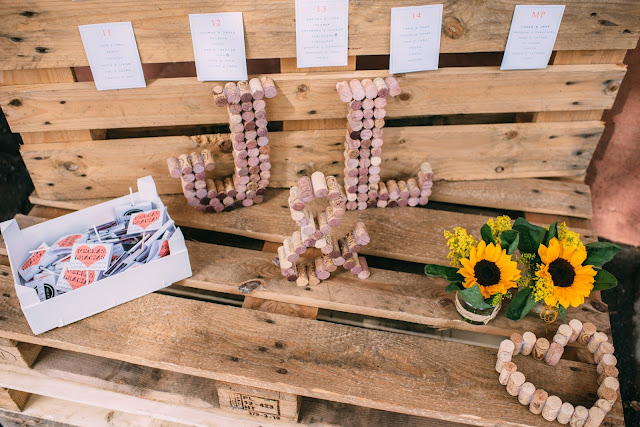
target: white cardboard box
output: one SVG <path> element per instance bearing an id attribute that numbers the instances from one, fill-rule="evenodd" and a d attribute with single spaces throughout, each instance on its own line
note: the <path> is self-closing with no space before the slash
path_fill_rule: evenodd
<path id="1" fill-rule="evenodd" d="M 34 334 L 39 334 L 46 331 L 69 324 L 168 286 L 192 275 L 189 258 L 182 231 L 178 228 L 169 240 L 170 255 L 116 275 L 102 279 L 94 283 L 41 302 L 35 289 L 21 285 L 18 269 L 30 255 L 29 251 L 38 247 L 43 241 L 51 244 L 62 235 L 84 231 L 95 225 L 105 223 L 114 219 L 113 207 L 130 203 L 130 194 L 122 197 L 20 230 L 16 220 L 4 221 L 0 226 L 9 257 L 17 294 L 23 311 Z M 134 202 L 151 201 L 154 209 L 164 207 L 151 176 L 138 179 L 138 192 L 133 194 Z"/>

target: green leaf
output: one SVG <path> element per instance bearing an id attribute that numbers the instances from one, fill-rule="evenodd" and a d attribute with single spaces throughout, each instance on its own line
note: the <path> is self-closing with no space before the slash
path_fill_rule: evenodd
<path id="1" fill-rule="evenodd" d="M 488 224 L 484 224 L 481 228 L 481 235 L 482 239 L 487 245 L 491 243 L 495 243 L 491 229 Z"/>
<path id="2" fill-rule="evenodd" d="M 518 247 L 519 239 L 519 234 L 516 230 L 510 229 L 512 230 L 506 230 L 502 232 L 500 236 L 501 240 L 501 247 L 507 251 L 507 254 L 512 255 Z"/>
<path id="3" fill-rule="evenodd" d="M 463 290 L 464 288 L 461 282 L 453 282 L 449 284 L 445 290 L 447 292 L 453 292 Z"/>
<path id="4" fill-rule="evenodd" d="M 533 253 L 537 254 L 539 245 L 541 244 L 547 231 L 543 228 L 532 224 L 520 217 L 514 222 L 513 229 L 519 233 L 519 240 L 518 249 L 523 253 Z"/>
<path id="5" fill-rule="evenodd" d="M 546 247 L 547 246 L 548 246 L 550 241 L 555 237 L 557 238 L 558 237 L 557 226 L 558 222 L 557 221 L 555 222 L 549 226 L 549 228 L 546 232 L 545 237 L 543 241 Z"/>
<path id="6" fill-rule="evenodd" d="M 564 306 L 560 305 L 558 307 L 559 314 L 565 323 L 567 323 L 566 318 L 566 309 Z"/>
<path id="7" fill-rule="evenodd" d="M 594 265 L 592 266 L 600 267 L 611 260 L 621 249 L 620 247 L 614 244 L 605 242 L 593 242 L 586 245 L 587 255 L 584 265 Z"/>
<path id="8" fill-rule="evenodd" d="M 425 274 L 429 276 L 436 277 L 441 277 L 446 279 L 450 282 L 464 282 L 464 277 L 457 272 L 458 268 L 433 264 L 427 264 L 425 267 Z"/>
<path id="9" fill-rule="evenodd" d="M 486 303 L 484 299 L 480 290 L 479 285 L 475 284 L 473 287 L 465 289 L 457 292 L 461 294 L 465 301 L 466 301 L 474 307 L 476 308 L 483 309 L 492 308 L 492 306 Z"/>
<path id="10" fill-rule="evenodd" d="M 617 286 L 618 282 L 616 278 L 610 273 L 604 270 L 596 269 L 597 273 L 595 277 L 595 281 L 593 290 L 607 290 Z"/>
<path id="11" fill-rule="evenodd" d="M 534 299 L 532 295 L 532 288 L 528 287 L 524 289 L 519 291 L 513 298 L 507 309 L 506 314 L 506 318 L 513 320 L 519 320 L 523 317 L 536 305 L 536 301 Z"/>

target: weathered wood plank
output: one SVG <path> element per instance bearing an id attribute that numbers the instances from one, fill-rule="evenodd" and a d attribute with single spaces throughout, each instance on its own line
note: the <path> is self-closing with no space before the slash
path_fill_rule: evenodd
<path id="1" fill-rule="evenodd" d="M 453 114 L 607 109 L 611 107 L 626 69 L 623 65 L 596 64 L 592 65 L 565 65 L 551 66 L 543 70 L 500 71 L 498 67 L 455 67 L 426 72 L 410 73 L 398 78 L 404 93 L 388 100 L 387 113 L 388 118 L 437 114 Z M 228 120 L 226 110 L 214 106 L 210 92 L 215 82 L 199 82 L 194 78 L 168 78 L 149 81 L 147 88 L 96 92 L 94 82 L 83 82 L 62 84 L 19 85 L 0 88 L 0 103 L 14 132 L 117 128 L 215 123 L 224 123 Z M 360 79 L 387 75 L 387 70 L 349 72 L 276 74 L 272 76 L 278 88 L 278 96 L 268 101 L 268 120 L 292 120 L 342 118 L 346 113 L 335 91 L 336 81 L 354 78 Z"/>
<path id="2" fill-rule="evenodd" d="M 88 64 L 77 29 L 77 25 L 107 22 L 132 21 L 142 61 L 148 63 L 190 61 L 194 60 L 187 15 L 191 13 L 220 12 L 243 12 L 247 58 L 283 58 L 296 56 L 295 45 L 294 5 L 290 1 L 281 0 L 266 2 L 236 1 L 231 4 L 217 4 L 214 9 L 209 2 L 202 0 L 175 3 L 169 0 L 158 1 L 153 4 L 139 3 L 133 4 L 125 0 L 102 1 L 99 5 L 40 0 L 31 2 L 28 6 L 19 1 L 3 2 L 0 8 L 0 17 L 6 29 L 0 41 L 0 64 L 6 69 L 79 66 Z M 637 3 L 632 0 L 610 0 L 587 3 L 580 0 L 567 0 L 565 12 L 555 46 L 557 50 L 594 49 L 634 49 L 640 29 Z M 444 21 L 441 52 L 482 52 L 503 50 L 513 12 L 514 2 L 507 0 L 479 0 L 448 3 L 444 4 Z M 389 54 L 389 27 L 391 7 L 438 3 L 434 0 L 423 1 L 399 0 L 379 2 L 369 0 L 350 4 L 349 55 Z M 539 0 L 532 0 L 530 4 L 545 3 Z"/>
<path id="3" fill-rule="evenodd" d="M 23 410 L 30 396 L 30 394 L 23 391 L 11 389 L 0 387 L 0 408 L 19 412 Z"/>
<path id="4" fill-rule="evenodd" d="M 545 335 L 545 326 L 536 316 L 529 316 L 517 323 L 506 319 L 502 314 L 488 325 L 474 326 L 462 321 L 453 307 L 452 294 L 444 292 L 447 285 L 444 280 L 413 274 L 373 268 L 371 277 L 367 280 L 361 280 L 346 272 L 338 272 L 318 286 L 306 288 L 300 288 L 282 278 L 278 269 L 272 262 L 275 254 L 188 241 L 187 245 L 194 276 L 178 283 L 182 286 L 237 295 L 245 295 L 238 289 L 244 282 L 257 281 L 262 284 L 247 296 L 247 305 L 255 305 L 255 301 L 267 301 L 284 308 L 290 305 L 316 308 L 316 310 L 305 310 L 302 316 L 291 308 L 278 313 L 309 318 L 316 315 L 319 308 L 428 325 L 437 328 L 466 330 L 508 337 L 519 329 L 530 330 L 539 335 Z M 593 305 L 588 301 L 578 309 L 569 309 L 568 316 L 596 324 L 599 330 L 610 333 L 610 326 L 606 306 L 600 303 Z M 435 243 L 432 249 L 440 250 L 434 262 L 448 265 L 442 236 L 425 230 L 424 238 Z M 381 243 L 373 238 L 370 246 Z"/>
<path id="5" fill-rule="evenodd" d="M 363 211 L 349 211 L 344 216 L 338 232 L 347 231 L 352 228 L 357 221 L 363 221 L 367 226 L 372 242 L 363 249 L 363 253 L 389 258 L 424 263 L 447 263 L 446 255 L 448 251 L 444 243 L 443 232 L 458 226 L 466 228 L 472 233 L 477 234 L 481 226 L 488 218 L 484 216 L 429 209 L 408 207 L 387 209 L 376 208 Z M 179 225 L 240 235 L 273 242 L 281 242 L 295 230 L 295 224 L 291 219 L 287 202 L 288 190 L 269 190 L 266 194 L 264 203 L 247 208 L 216 214 L 207 214 L 198 212 L 186 204 L 183 196 L 166 195 L 161 197 L 171 216 Z M 51 206 L 69 209 L 81 209 L 99 203 L 101 199 L 93 200 L 84 200 L 61 202 L 52 202 Z M 586 241 L 596 240 L 595 234 L 589 230 L 578 230 Z"/>
<path id="6" fill-rule="evenodd" d="M 542 179 L 513 179 L 511 180 L 472 181 L 437 182 L 434 186 L 431 199 L 443 202 L 529 212 L 541 213 L 553 215 L 567 215 L 577 217 L 592 218 L 592 206 L 589 185 Z"/>
<path id="7" fill-rule="evenodd" d="M 68 326 L 34 336 L 23 317 L 10 279 L 0 276 L 0 291 L 11 297 L 0 297 L 0 305 L 4 318 L 0 335 L 4 337 L 193 375 L 289 393 L 446 420 L 481 425 L 541 425 L 540 417 L 530 413 L 506 393 L 495 378 L 495 350 L 413 336 L 387 333 L 159 295 L 151 294 Z M 553 375 L 546 375 L 549 368 L 540 363 L 529 363 L 522 367 L 526 375 L 537 380 L 547 390 L 577 404 L 592 404 L 591 399 L 584 392 L 584 383 L 596 385 L 596 366 L 562 360 L 553 370 Z M 623 423 L 620 402 L 608 417 L 616 423 Z"/>
<path id="8" fill-rule="evenodd" d="M 476 180 L 575 175 L 585 171 L 603 130 L 602 122 L 570 122 L 542 124 L 520 123 L 477 125 L 394 127 L 385 129 L 382 170 L 382 179 L 414 177 L 422 162 L 429 161 L 433 168 L 436 180 Z M 42 198 L 54 200 L 110 197 L 124 195 L 139 176 L 151 174 L 161 194 L 181 194 L 180 181 L 169 176 L 166 165 L 166 158 L 208 147 L 213 150 L 216 161 L 216 169 L 212 176 L 225 177 L 233 172 L 233 157 L 225 151 L 229 148 L 227 135 L 201 135 L 191 137 L 179 136 L 42 144 L 26 144 L 21 152 L 37 191 Z M 345 130 L 320 130 L 273 132 L 269 133 L 272 164 L 270 186 L 288 188 L 296 183 L 299 176 L 317 171 L 342 177 L 344 168 L 343 145 Z M 499 191 L 499 195 L 509 194 L 513 186 Z"/>

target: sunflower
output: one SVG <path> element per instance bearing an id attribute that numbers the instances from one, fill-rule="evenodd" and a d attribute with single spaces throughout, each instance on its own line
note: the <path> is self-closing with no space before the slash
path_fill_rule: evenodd
<path id="1" fill-rule="evenodd" d="M 517 286 L 516 282 L 520 277 L 520 272 L 517 267 L 517 262 L 512 260 L 505 250 L 493 243 L 487 244 L 482 240 L 477 246 L 470 251 L 469 258 L 464 258 L 460 260 L 463 267 L 457 271 L 465 278 L 463 285 L 466 289 L 478 284 L 482 294 L 485 299 L 490 297 L 495 294 L 500 293 L 504 294 L 509 288 L 513 288 Z"/>
<path id="2" fill-rule="evenodd" d="M 550 295 L 545 298 L 545 303 L 549 305 L 555 305 L 559 304 L 566 308 L 570 306 L 578 306 L 584 302 L 584 298 L 588 296 L 593 288 L 596 272 L 591 265 L 582 265 L 588 256 L 584 246 L 576 246 L 565 240 L 560 241 L 556 238 L 552 238 L 548 247 L 541 244 L 538 251 L 542 264 L 536 275 L 543 279 L 549 279 L 552 283 L 552 290 Z"/>

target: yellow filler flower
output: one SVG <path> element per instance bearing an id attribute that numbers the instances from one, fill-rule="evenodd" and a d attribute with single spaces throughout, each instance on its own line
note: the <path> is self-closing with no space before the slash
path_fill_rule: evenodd
<path id="1" fill-rule="evenodd" d="M 545 303 L 549 305 L 555 305 L 559 304 L 566 308 L 570 306 L 576 307 L 582 304 L 593 288 L 596 272 L 591 265 L 581 265 L 587 258 L 586 247 L 574 245 L 566 240 L 560 241 L 556 238 L 552 238 L 548 247 L 541 244 L 538 251 L 542 264 L 536 275 L 541 278 L 551 279 L 553 286 L 551 294 L 545 298 Z"/>
<path id="2" fill-rule="evenodd" d="M 506 293 L 509 288 L 517 287 L 516 281 L 519 279 L 521 274 L 517 267 L 517 262 L 512 260 L 510 255 L 507 254 L 505 250 L 491 242 L 488 246 L 483 240 L 476 247 L 470 250 L 469 259 L 465 258 L 460 260 L 463 267 L 457 271 L 465 278 L 463 285 L 466 289 L 478 284 L 482 294 L 485 299 L 497 293 Z"/>

